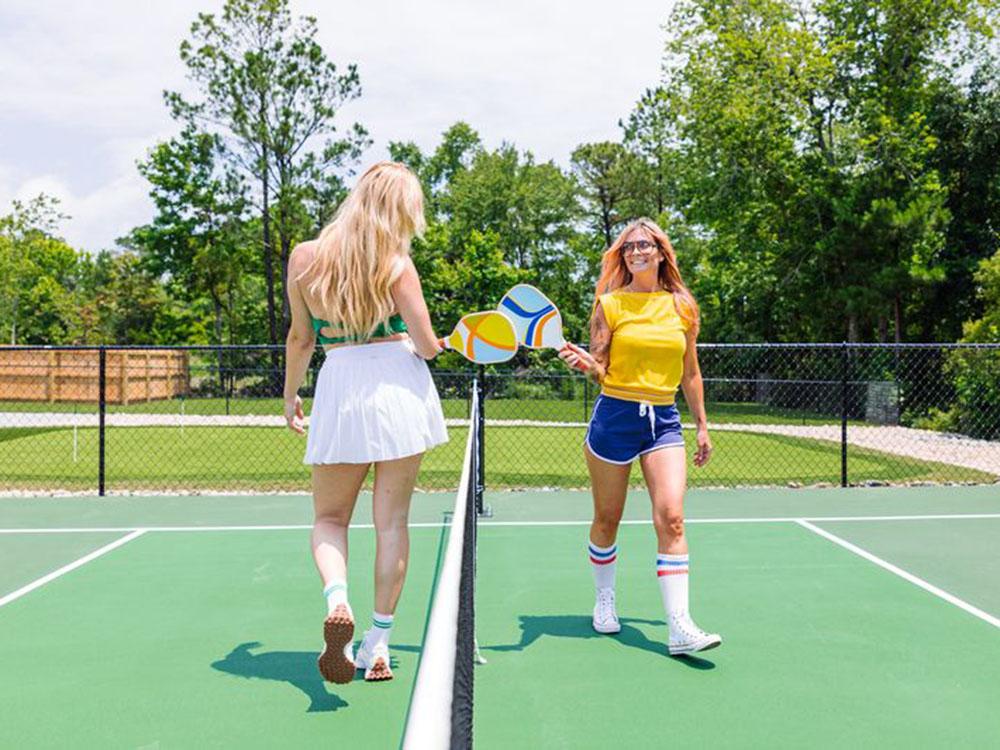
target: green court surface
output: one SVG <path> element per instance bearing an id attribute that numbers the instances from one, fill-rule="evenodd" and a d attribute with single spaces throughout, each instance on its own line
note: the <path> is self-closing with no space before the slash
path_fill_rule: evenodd
<path id="1" fill-rule="evenodd" d="M 653 568 L 656 548 L 645 493 L 632 492 L 619 538 L 618 609 L 624 628 L 619 636 L 599 636 L 589 628 L 593 595 L 586 550 L 590 495 L 578 492 L 486 493 L 494 516 L 479 523 L 476 631 L 486 663 L 475 668 L 475 744 L 481 748 L 734 747 L 988 747 L 1000 738 L 1000 551 L 1000 487 L 985 486 L 806 490 L 692 490 L 687 500 L 693 614 L 700 625 L 723 634 L 723 646 L 698 657 L 671 659 L 664 650 L 667 633 Z M 411 566 L 393 633 L 393 682 L 325 685 L 315 669 L 324 607 L 309 552 L 310 499 L 302 496 L 0 499 L 0 747 L 188 748 L 193 747 L 313 747 L 390 748 L 399 746 L 423 640 L 428 608 L 448 531 L 443 519 L 455 500 L 447 493 L 414 496 Z M 370 613 L 373 546 L 369 497 L 363 496 L 351 540 L 351 600 L 362 626 Z"/>

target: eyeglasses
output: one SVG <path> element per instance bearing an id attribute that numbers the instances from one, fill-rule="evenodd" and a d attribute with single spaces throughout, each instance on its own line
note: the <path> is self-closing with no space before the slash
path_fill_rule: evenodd
<path id="1" fill-rule="evenodd" d="M 641 240 L 639 241 L 632 241 L 624 242 L 621 246 L 621 251 L 623 255 L 627 255 L 633 252 L 637 252 L 643 254 L 648 254 L 652 249 L 656 247 L 656 243 L 645 240 Z"/>

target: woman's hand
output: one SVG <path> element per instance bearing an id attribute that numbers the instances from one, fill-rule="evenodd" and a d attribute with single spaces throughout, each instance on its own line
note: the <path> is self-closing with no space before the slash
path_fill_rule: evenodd
<path id="1" fill-rule="evenodd" d="M 713 449 L 709 436 L 707 427 L 702 427 L 697 430 L 697 449 L 693 459 L 695 466 L 701 467 L 707 464 L 710 459 Z"/>
<path id="2" fill-rule="evenodd" d="M 299 434 L 305 434 L 304 423 L 304 415 L 301 398 L 297 395 L 292 399 L 284 399 L 284 415 L 289 429 Z"/>
<path id="3" fill-rule="evenodd" d="M 570 367 L 583 373 L 588 374 L 597 366 L 597 362 L 590 353 L 574 344 L 567 342 L 565 346 L 559 351 L 559 357 Z"/>

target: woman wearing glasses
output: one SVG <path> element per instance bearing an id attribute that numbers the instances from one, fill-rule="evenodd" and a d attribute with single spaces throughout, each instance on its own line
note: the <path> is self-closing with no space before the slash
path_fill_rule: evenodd
<path id="1" fill-rule="evenodd" d="M 632 462 L 638 459 L 649 491 L 658 546 L 656 570 L 669 628 L 668 651 L 672 656 L 702 651 L 721 645 L 721 636 L 700 630 L 690 617 L 688 602 L 688 545 L 684 530 L 683 498 L 686 487 L 686 460 L 680 419 L 674 398 L 680 386 L 696 426 L 695 466 L 705 466 L 712 452 L 704 404 L 703 385 L 695 347 L 700 322 L 696 301 L 683 283 L 669 237 L 650 219 L 640 219 L 628 225 L 604 254 L 591 323 L 590 352 L 569 343 L 559 354 L 568 365 L 591 376 L 601 387 L 588 428 L 584 451 L 592 485 L 594 512 L 588 549 L 596 587 L 593 628 L 600 633 L 618 633 L 621 628 L 615 609 L 616 536 L 624 507 Z"/>

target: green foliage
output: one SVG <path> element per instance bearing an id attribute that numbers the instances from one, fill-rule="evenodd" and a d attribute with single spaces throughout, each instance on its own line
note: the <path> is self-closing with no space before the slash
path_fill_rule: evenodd
<path id="1" fill-rule="evenodd" d="M 0 217 L 0 323 L 6 340 L 13 344 L 54 343 L 74 343 L 77 324 L 77 306 L 82 256 L 54 235 L 58 223 L 67 217 L 59 212 L 57 199 L 42 194 L 26 203 L 14 200 L 12 213 Z"/>
<path id="2" fill-rule="evenodd" d="M 425 153 L 412 142 L 389 143 L 389 156 L 409 165 L 421 179 L 427 199 L 428 232 L 413 248 L 435 326 L 444 334 L 464 312 L 494 306 L 505 289 L 522 280 L 536 284 L 560 306 L 568 339 L 585 342 L 600 254 L 625 221 L 644 214 L 657 220 L 671 235 L 685 279 L 702 305 L 702 338 L 726 341 L 863 339 L 1000 341 L 996 282 L 1000 232 L 1000 65 L 981 43 L 997 26 L 993 0 L 824 0 L 804 5 L 794 0 L 679 0 L 668 18 L 662 77 L 620 121 L 622 140 L 579 144 L 565 169 L 508 143 L 491 150 L 472 126 L 459 120 Z M 252 343 L 281 341 L 287 254 L 293 243 L 316 235 L 345 195 L 353 165 L 370 142 L 362 127 L 339 125 L 340 109 L 362 92 L 355 66 L 335 67 L 319 45 L 315 19 L 292 17 L 288 0 L 227 0 L 217 14 L 199 14 L 179 52 L 192 82 L 191 95 L 165 91 L 165 102 L 182 131 L 150 150 L 138 167 L 149 184 L 157 214 L 118 242 L 125 252 L 85 255 L 58 238 L 58 204 L 43 196 L 0 218 L 0 324 L 3 340 L 34 343 Z M 983 398 L 993 399 L 994 362 L 971 355 L 949 359 L 948 370 L 962 407 L 928 417 L 929 423 L 960 429 Z M 551 354 L 524 352 L 514 364 L 561 368 Z"/>
<path id="3" fill-rule="evenodd" d="M 948 188 L 933 159 L 939 143 L 927 115 L 935 81 L 951 76 L 960 59 L 948 52 L 984 28 L 978 13 L 987 5 L 973 0 L 943 4 L 927 0 L 895 0 L 875 6 L 853 0 L 828 0 L 805 10 L 789 0 L 750 0 L 737 4 L 703 0 L 679 2 L 670 18 L 662 86 L 644 96 L 625 126 L 626 145 L 646 162 L 646 173 L 659 179 L 649 191 L 673 199 L 675 208 L 708 246 L 701 272 L 692 280 L 697 296 L 708 297 L 717 316 L 705 318 L 708 337 L 726 339 L 885 339 L 891 326 L 897 339 L 906 337 L 908 303 L 944 281 L 947 272 L 939 260 L 947 240 Z"/>
<path id="4" fill-rule="evenodd" d="M 953 351 L 949 356 L 945 368 L 946 374 L 950 376 L 956 392 L 955 427 L 964 434 L 987 439 L 1000 439 L 1000 350 L 973 349 Z M 1000 343 L 1000 250 L 994 256 L 981 262 L 974 278 L 979 288 L 978 296 L 985 308 L 983 317 L 966 324 L 962 341 L 968 343 Z"/>
<path id="5" fill-rule="evenodd" d="M 628 211 L 634 203 L 631 199 L 640 193 L 643 186 L 637 178 L 639 161 L 621 144 L 613 141 L 579 145 L 571 155 L 572 167 L 579 181 L 589 223 L 593 232 L 603 237 L 605 246 L 610 246 L 619 227 L 634 216 Z"/>
<path id="6" fill-rule="evenodd" d="M 236 309 L 246 289 L 246 271 L 253 267 L 253 240 L 244 217 L 247 207 L 245 187 L 238 175 L 219 162 L 219 137 L 199 132 L 190 124 L 179 136 L 157 145 L 138 169 L 150 183 L 157 214 L 151 224 L 136 228 L 122 242 L 138 251 L 144 269 L 154 277 L 164 279 L 174 298 L 190 303 L 207 299 L 211 308 L 212 343 L 234 343 Z M 176 340 L 192 343 L 192 330 L 184 337 L 178 329 Z"/>
<path id="7" fill-rule="evenodd" d="M 354 64 L 341 71 L 327 57 L 317 41 L 318 28 L 314 17 L 291 18 L 288 0 L 227 0 L 220 16 L 202 13 L 191 27 L 191 38 L 182 43 L 179 53 L 198 92 L 192 100 L 175 91 L 163 93 L 172 116 L 192 130 L 211 134 L 227 164 L 247 181 L 261 220 L 261 255 L 267 290 L 269 339 L 273 345 L 284 335 L 290 316 L 285 288 L 288 258 L 293 244 L 315 235 L 345 191 L 338 171 L 348 171 L 370 143 L 366 131 L 357 123 L 341 133 L 333 123 L 341 106 L 360 96 L 360 79 Z M 278 240 L 276 246 L 272 239 L 272 224 Z"/>
<path id="8" fill-rule="evenodd" d="M 576 183 L 553 162 L 536 164 L 530 152 L 521 153 L 508 144 L 492 152 L 483 148 L 477 132 L 460 121 L 444 132 L 440 145 L 428 156 L 412 143 L 391 143 L 390 155 L 408 164 L 419 175 L 428 198 L 428 230 L 424 238 L 415 242 L 412 255 L 421 275 L 435 327 L 442 332 L 449 332 L 460 316 L 474 310 L 494 308 L 508 288 L 523 281 L 538 284 L 560 307 L 568 330 L 578 334 L 585 326 L 580 323 L 589 313 L 590 284 L 596 256 L 589 235 L 580 233 L 577 224 L 581 214 Z M 445 360 L 443 366 L 459 364 Z"/>

